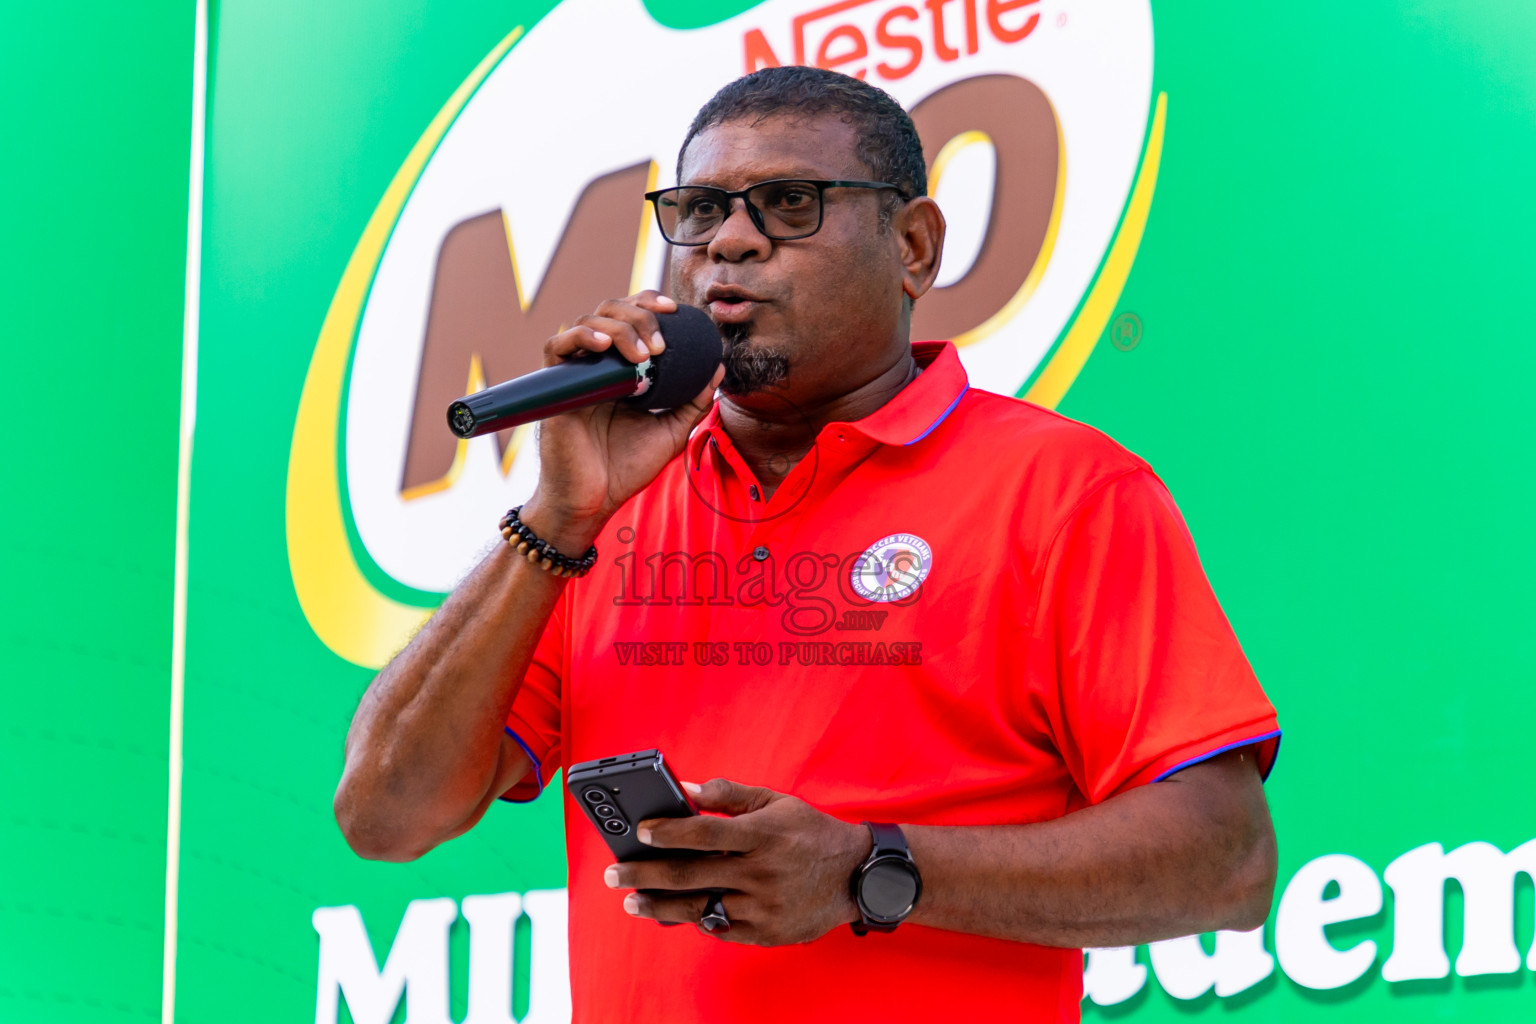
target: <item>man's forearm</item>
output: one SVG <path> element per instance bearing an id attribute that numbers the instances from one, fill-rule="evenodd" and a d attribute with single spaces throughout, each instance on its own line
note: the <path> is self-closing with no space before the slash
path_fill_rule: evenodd
<path id="1" fill-rule="evenodd" d="M 1275 878 L 1275 839 L 1251 752 L 1232 752 L 1181 772 L 1164 782 L 1144 786 L 1050 822 L 1017 826 L 940 827 L 902 826 L 924 880 L 924 892 L 909 921 L 935 927 L 1053 946 L 1119 946 L 1220 929 L 1248 929 L 1261 925 L 1269 910 Z"/>
<path id="2" fill-rule="evenodd" d="M 363 855 L 397 860 L 415 856 L 454 834 L 485 805 L 487 791 L 497 774 L 505 718 L 564 583 L 500 544 L 454 591 L 408 646 L 379 673 L 361 700 L 346 740 L 346 765 L 335 799 L 336 816 L 350 844 Z"/>

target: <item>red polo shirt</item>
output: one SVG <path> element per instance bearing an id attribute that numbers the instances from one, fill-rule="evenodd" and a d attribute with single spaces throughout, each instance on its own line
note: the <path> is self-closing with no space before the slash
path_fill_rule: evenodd
<path id="1" fill-rule="evenodd" d="M 597 541 L 601 560 L 588 577 L 567 585 L 506 722 L 539 766 L 507 799 L 530 799 L 560 766 L 657 746 L 685 780 L 721 776 L 795 795 L 838 818 L 943 825 L 1026 823 L 1053 819 L 1238 745 L 1259 742 L 1266 775 L 1278 742 L 1276 718 L 1207 582 L 1188 531 L 1167 491 L 1146 463 L 1094 429 L 1023 401 L 970 388 L 954 346 L 933 341 L 912 346 L 923 373 L 881 409 L 857 422 L 832 423 L 768 501 L 712 411 L 677 459 L 617 513 Z M 901 1019 L 1073 1021 L 1080 1015 L 1082 953 L 903 924 L 894 934 L 857 937 L 843 927 L 810 944 L 766 950 L 630 918 L 600 876 L 613 857 L 577 808 L 566 808 L 574 1022 L 851 1021 L 894 999 Z"/>

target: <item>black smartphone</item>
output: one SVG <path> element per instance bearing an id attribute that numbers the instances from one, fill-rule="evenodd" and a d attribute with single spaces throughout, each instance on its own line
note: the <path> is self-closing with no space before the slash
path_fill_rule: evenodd
<path id="1" fill-rule="evenodd" d="M 647 819 L 687 817 L 698 813 L 658 749 L 649 750 L 584 762 L 571 766 L 566 775 L 566 784 L 575 801 L 599 832 L 618 861 L 626 861 L 698 855 L 700 851 L 654 848 L 640 842 L 635 834 L 635 826 Z"/>

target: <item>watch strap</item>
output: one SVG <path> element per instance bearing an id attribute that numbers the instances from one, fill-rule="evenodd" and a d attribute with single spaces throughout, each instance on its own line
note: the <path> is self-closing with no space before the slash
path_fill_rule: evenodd
<path id="1" fill-rule="evenodd" d="M 896 854 L 910 861 L 911 856 L 909 847 L 899 826 L 888 823 L 875 823 L 866 821 L 862 823 L 870 830 L 873 840 L 871 858 L 886 854 Z"/>
<path id="2" fill-rule="evenodd" d="M 863 821 L 863 825 L 870 830 L 872 838 L 872 850 L 854 873 L 850 881 L 850 890 L 861 920 L 849 923 L 855 935 L 863 936 L 872 931 L 887 933 L 894 932 L 901 921 L 881 922 L 868 917 L 859 898 L 859 890 L 862 879 L 869 868 L 882 858 L 898 857 L 907 863 L 918 881 L 918 891 L 921 892 L 921 881 L 904 835 L 898 825 L 891 823 L 878 823 Z"/>

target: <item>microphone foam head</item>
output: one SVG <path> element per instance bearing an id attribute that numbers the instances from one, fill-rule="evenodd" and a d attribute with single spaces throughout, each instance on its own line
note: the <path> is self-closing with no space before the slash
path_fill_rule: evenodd
<path id="1" fill-rule="evenodd" d="M 651 410 L 673 409 L 691 400 L 707 386 L 723 359 L 724 344 L 718 328 L 705 312 L 697 307 L 679 304 L 677 312 L 655 314 L 666 345 L 665 350 L 653 359 L 651 386 L 644 393 L 624 400 Z"/>

